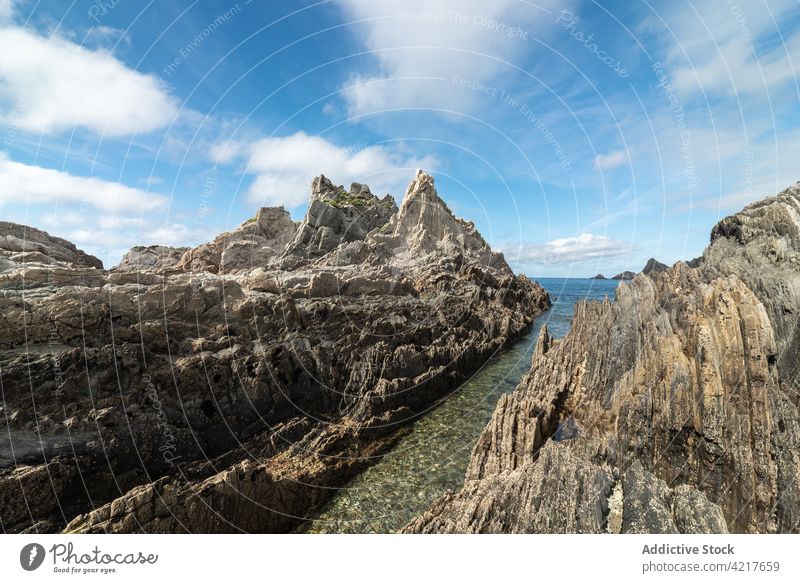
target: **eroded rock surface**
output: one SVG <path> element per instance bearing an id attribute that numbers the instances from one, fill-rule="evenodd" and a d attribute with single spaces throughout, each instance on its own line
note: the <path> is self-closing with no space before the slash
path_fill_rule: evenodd
<path id="1" fill-rule="evenodd" d="M 258 211 L 256 217 L 246 222 L 233 232 L 221 234 L 213 241 L 187 251 L 178 262 L 174 271 L 205 272 L 216 274 L 239 274 L 248 272 L 256 268 L 266 266 L 280 254 L 290 239 L 294 236 L 297 226 L 291 219 L 288 212 L 280 208 L 263 208 Z"/>
<path id="2" fill-rule="evenodd" d="M 571 332 L 559 342 L 542 331 L 528 374 L 513 393 L 502 398 L 474 450 L 462 490 L 444 497 L 406 528 L 406 532 L 629 532 L 633 533 L 800 532 L 800 418 L 795 378 L 797 373 L 798 247 L 800 191 L 796 186 L 724 220 L 714 228 L 711 244 L 695 268 L 679 263 L 664 272 L 638 276 L 618 288 L 615 302 L 578 303 Z M 553 438 L 569 418 L 580 430 L 561 441 Z"/>
<path id="3" fill-rule="evenodd" d="M 61 238 L 52 236 L 45 232 L 35 228 L 7 222 L 0 222 L 0 259 L 2 268 L 9 267 L 13 264 L 44 264 L 48 265 L 59 264 L 102 269 L 103 265 L 100 260 L 76 248 L 74 244 Z"/>
<path id="4" fill-rule="evenodd" d="M 648 275 L 661 273 L 667 270 L 668 266 L 658 261 L 654 258 L 650 258 L 647 262 L 641 273 Z"/>
<path id="5" fill-rule="evenodd" d="M 184 254 L 190 250 L 188 247 L 181 247 L 177 248 L 173 247 L 157 245 L 151 246 L 139 246 L 132 248 L 129 252 L 125 254 L 120 262 L 114 269 L 115 271 L 126 272 L 146 271 L 156 273 L 173 268 L 180 262 Z"/>
<path id="6" fill-rule="evenodd" d="M 201 247 L 184 251 L 140 247 L 109 273 L 95 267 L 54 266 L 73 276 L 30 278 L 30 274 L 54 265 L 13 263 L 8 269 L 21 275 L 0 289 L 4 327 L 0 327 L 0 367 L 3 395 L 2 415 L 18 445 L 39 439 L 46 447 L 12 448 L 0 441 L 0 526 L 4 531 L 137 532 L 282 532 L 313 513 L 335 490 L 392 444 L 404 425 L 445 395 L 507 342 L 522 334 L 550 302 L 540 286 L 511 272 L 502 257 L 492 252 L 471 224 L 454 217 L 435 192 L 432 178 L 420 172 L 410 186 L 399 210 L 390 198 L 377 199 L 361 184 L 346 193 L 323 177 L 316 179 L 310 214 L 298 227 L 283 209 L 262 209 L 255 219 Z"/>

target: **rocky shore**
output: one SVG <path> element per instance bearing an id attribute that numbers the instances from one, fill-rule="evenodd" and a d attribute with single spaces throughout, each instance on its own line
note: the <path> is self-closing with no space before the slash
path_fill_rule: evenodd
<path id="1" fill-rule="evenodd" d="M 0 530 L 11 532 L 285 532 L 326 502 L 333 492 L 393 444 L 405 426 L 436 403 L 505 344 L 522 334 L 550 302 L 543 289 L 523 276 L 515 276 L 501 255 L 493 252 L 472 224 L 455 217 L 437 194 L 431 177 L 421 172 L 411 182 L 399 209 L 390 195 L 379 199 L 365 185 L 353 184 L 348 192 L 322 176 L 314 180 L 308 214 L 296 225 L 282 208 L 266 208 L 239 228 L 197 248 L 136 247 L 110 271 L 70 243 L 29 227 L 0 222 L 0 376 L 6 429 L 0 441 Z"/>
<path id="2" fill-rule="evenodd" d="M 800 423 L 798 387 L 798 318 L 800 307 L 800 183 L 719 222 L 701 259 L 640 275 L 619 286 L 615 301 L 578 303 L 571 331 L 561 342 L 542 331 L 529 372 L 512 394 L 502 398 L 474 450 L 462 490 L 446 495 L 404 529 L 408 532 L 761 533 L 800 533 Z"/>

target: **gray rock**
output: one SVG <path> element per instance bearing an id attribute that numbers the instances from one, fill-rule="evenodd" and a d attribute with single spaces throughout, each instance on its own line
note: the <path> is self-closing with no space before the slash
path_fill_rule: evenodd
<path id="1" fill-rule="evenodd" d="M 589 522 L 589 531 L 628 532 L 800 532 L 800 419 L 796 392 L 797 356 L 798 265 L 797 256 L 800 228 L 800 188 L 794 187 L 718 223 L 701 262 L 694 268 L 681 263 L 660 273 L 640 275 L 618 287 L 615 302 L 582 302 L 576 305 L 573 327 L 562 341 L 554 341 L 543 329 L 529 372 L 512 395 L 502 398 L 475 448 L 462 490 L 440 501 L 405 529 L 410 532 L 513 532 L 530 517 L 528 508 L 510 500 L 505 508 L 487 504 L 511 491 L 534 497 L 532 506 L 545 506 L 576 497 L 575 484 L 566 476 L 551 483 L 552 492 L 540 489 L 544 469 L 558 474 L 550 462 L 554 446 L 571 452 L 561 457 L 565 475 L 581 474 L 589 466 L 619 477 L 610 491 L 606 524 Z M 532 531 L 586 531 L 587 520 L 571 514 L 565 523 L 531 521 Z M 553 439 L 559 425 L 571 417 L 584 429 L 577 438 L 557 444 Z M 594 501 L 602 507 L 607 488 L 602 488 Z M 476 504 L 487 511 L 475 513 Z"/>
<path id="2" fill-rule="evenodd" d="M 662 273 L 668 269 L 668 266 L 658 261 L 654 258 L 650 258 L 646 264 L 641 273 L 645 275 L 653 275 L 657 274 Z"/>
<path id="3" fill-rule="evenodd" d="M 203 272 L 218 274 L 239 274 L 270 266 L 294 235 L 297 227 L 283 207 L 273 208 L 260 208 L 255 218 L 245 223 L 232 232 L 220 235 L 213 241 L 186 252 L 172 271 Z"/>
<path id="4" fill-rule="evenodd" d="M 175 251 L 136 250 L 125 262 L 132 270 L 95 271 L 90 282 L 78 267 L 13 265 L 19 281 L 42 280 L 42 287 L 0 287 L 0 367 L 3 377 L 4 414 L 12 437 L 39 431 L 79 455 L 27 455 L 28 473 L 0 468 L 0 514 L 4 531 L 135 532 L 283 532 L 289 530 L 395 442 L 400 429 L 453 389 L 511 339 L 521 335 L 549 304 L 546 292 L 496 259 L 470 225 L 454 217 L 432 190 L 432 179 L 421 173 L 413 184 L 424 185 L 431 206 L 423 215 L 374 198 L 365 186 L 355 184 L 332 217 L 310 213 L 303 225 L 329 228 L 331 237 L 309 238 L 314 254 L 287 255 L 287 248 L 298 249 L 297 228 L 283 209 L 262 209 L 253 221 L 185 254 L 174 264 Z M 29 509 L 20 501 L 41 489 L 48 472 L 57 477 Z M 393 226 L 391 242 L 381 238 L 376 223 Z M 315 181 L 319 205 L 336 207 L 323 199 L 322 177 Z M 60 269 L 57 282 L 42 277 L 43 268 Z M 446 222 L 446 229 L 427 218 L 436 216 Z M 0 449 L 0 461 L 11 455 Z M 352 198 L 366 201 L 362 209 Z"/>
<path id="5" fill-rule="evenodd" d="M 0 222 L 0 257 L 15 264 L 40 263 L 50 264 L 55 262 L 89 268 L 102 269 L 103 265 L 100 260 L 76 248 L 74 244 L 61 238 L 52 236 L 45 232 L 35 228 L 7 222 Z"/>
<path id="6" fill-rule="evenodd" d="M 392 215 L 397 212 L 397 207 L 392 197 L 388 195 L 382 199 L 375 197 L 366 185 L 353 183 L 348 193 L 342 186 L 336 187 L 322 174 L 313 181 L 310 206 L 292 241 L 288 244 L 283 252 L 283 265 L 295 268 L 299 265 L 326 255 L 344 243 L 363 241 L 368 233 L 384 226 Z"/>
<path id="7" fill-rule="evenodd" d="M 178 248 L 158 245 L 152 246 L 139 246 L 132 248 L 129 252 L 125 254 L 120 262 L 114 269 L 114 271 L 123 272 L 130 272 L 143 271 L 158 272 L 175 267 L 180 261 L 183 256 L 190 249 L 187 247 L 182 247 Z"/>

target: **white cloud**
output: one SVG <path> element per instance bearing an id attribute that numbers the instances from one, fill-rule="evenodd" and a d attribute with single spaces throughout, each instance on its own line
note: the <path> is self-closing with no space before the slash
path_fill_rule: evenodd
<path id="1" fill-rule="evenodd" d="M 49 133 L 82 127 L 103 135 L 116 136 L 148 132 L 167 125 L 177 114 L 177 101 L 167 93 L 156 78 L 130 69 L 104 49 L 91 50 L 57 36 L 46 38 L 30 31 L 14 27 L 0 28 L 0 118 L 0 122 L 27 131 Z"/>
<path id="2" fill-rule="evenodd" d="M 70 173 L 14 162 L 0 152 L 0 203 L 23 203 L 35 205 L 55 205 L 61 202 L 68 203 L 83 203 L 104 211 L 141 212 L 153 210 L 164 206 L 167 200 L 162 196 L 96 178 L 75 176 Z"/>
<path id="3" fill-rule="evenodd" d="M 437 165 L 436 159 L 429 156 L 421 159 L 398 148 L 376 145 L 364 145 L 353 148 L 341 147 L 324 138 L 299 132 L 290 136 L 263 139 L 249 144 L 225 143 L 211 149 L 213 159 L 230 161 L 239 156 L 247 160 L 245 172 L 257 176 L 246 194 L 247 201 L 264 206 L 284 205 L 290 208 L 300 206 L 309 200 L 311 182 L 316 175 L 323 174 L 340 183 L 358 182 L 367 183 L 375 194 L 390 192 L 400 194 L 416 168 L 434 169 Z"/>
<path id="4" fill-rule="evenodd" d="M 623 150 L 615 150 L 617 151 L 612 151 L 607 154 L 600 154 L 596 156 L 594 166 L 598 169 L 606 170 L 615 168 L 625 164 L 628 160 L 627 153 Z"/>
<path id="5" fill-rule="evenodd" d="M 577 236 L 557 239 L 541 243 L 527 243 L 511 247 L 505 247 L 503 250 L 508 260 L 515 264 L 545 266 L 560 265 L 602 258 L 616 257 L 628 254 L 631 250 L 630 243 L 610 238 L 606 236 L 587 233 L 583 233 Z"/>
<path id="6" fill-rule="evenodd" d="M 648 25 L 661 33 L 667 47 L 666 59 L 671 69 L 673 86 L 684 94 L 704 93 L 737 96 L 758 91 L 770 93 L 796 79 L 797 72 L 794 68 L 800 61 L 800 39 L 795 31 L 788 29 L 779 29 L 777 23 L 786 22 L 797 10 L 797 0 L 784 0 L 724 2 L 716 0 L 701 0 L 692 3 L 692 9 L 664 11 L 662 15 L 669 30 L 662 23 L 651 20 Z"/>
<path id="7" fill-rule="evenodd" d="M 554 20 L 551 10 L 562 1 L 542 0 L 534 4 L 522 4 L 517 0 L 423 0 L 337 0 L 348 18 L 360 23 L 352 25 L 379 63 L 380 74 L 354 77 L 343 91 L 351 113 L 356 114 L 378 111 L 391 107 L 435 107 L 456 108 L 470 103 L 477 96 L 466 90 L 454 91 L 451 83 L 454 76 L 477 82 L 489 82 L 501 72 L 513 72 L 513 68 L 500 61 L 514 61 L 516 56 L 528 53 L 535 47 L 532 37 L 538 23 Z"/>
<path id="8" fill-rule="evenodd" d="M 87 45 L 91 45 L 97 47 L 112 47 L 121 43 L 126 45 L 130 45 L 130 39 L 125 30 L 108 26 L 101 25 L 99 26 L 94 26 L 84 35 L 83 42 Z"/>
<path id="9" fill-rule="evenodd" d="M 117 220 L 117 217 L 104 217 L 90 228 L 76 228 L 66 231 L 65 237 L 76 244 L 99 250 L 102 255 L 107 255 L 115 249 L 122 249 L 127 250 L 134 246 L 162 245 L 171 246 L 188 246 L 188 242 L 193 239 L 194 233 L 185 225 L 177 223 L 171 223 L 153 224 L 149 219 L 127 219 Z M 61 221 L 55 223 L 63 228 Z"/>
<path id="10" fill-rule="evenodd" d="M 231 162 L 236 158 L 242 155 L 243 144 L 235 141 L 226 141 L 212 144 L 209 149 L 209 158 L 216 164 L 227 164 Z"/>
<path id="11" fill-rule="evenodd" d="M 13 0 L 0 0 L 0 24 L 4 23 L 9 22 L 13 19 L 15 8 Z"/>
<path id="12" fill-rule="evenodd" d="M 132 247 L 142 245 L 190 246 L 197 240 L 207 241 L 214 235 L 206 228 L 202 233 L 194 232 L 184 224 L 171 222 L 152 214 L 148 216 L 126 216 L 101 213 L 88 217 L 83 213 L 72 211 L 47 214 L 40 217 L 39 225 L 46 229 L 52 234 L 65 238 L 87 252 L 102 258 L 106 267 L 116 265 L 124 254 Z"/>

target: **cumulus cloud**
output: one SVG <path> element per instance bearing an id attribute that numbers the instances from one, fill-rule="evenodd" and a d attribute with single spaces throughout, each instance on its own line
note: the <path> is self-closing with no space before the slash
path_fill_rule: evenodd
<path id="1" fill-rule="evenodd" d="M 168 94 L 157 78 L 130 69 L 107 51 L 101 49 L 91 50 L 58 36 L 44 37 L 25 29 L 7 26 L 0 28 L 0 116 L 0 122 L 31 132 L 51 133 L 81 127 L 103 135 L 117 136 L 148 132 L 167 125 L 178 114 L 177 100 Z"/>
<path id="2" fill-rule="evenodd" d="M 594 164 L 595 168 L 605 170 L 612 169 L 625 164 L 628 160 L 628 156 L 624 150 L 618 150 L 616 151 L 612 151 L 606 154 L 600 154 L 596 156 Z"/>
<path id="3" fill-rule="evenodd" d="M 546 242 L 526 243 L 517 246 L 503 248 L 504 252 L 509 261 L 521 265 L 548 266 L 561 264 L 578 263 L 582 261 L 621 256 L 630 252 L 631 248 L 630 243 L 610 238 L 606 236 L 587 233 L 583 233 L 577 236 L 557 239 Z"/>
<path id="4" fill-rule="evenodd" d="M 299 206 L 308 201 L 310 194 L 310 184 L 314 177 L 322 173 L 339 183 L 359 182 L 368 183 L 375 194 L 390 192 L 397 194 L 403 190 L 416 168 L 434 169 L 437 165 L 436 158 L 429 156 L 420 158 L 412 154 L 404 152 L 402 148 L 366 144 L 353 147 L 342 147 L 324 138 L 300 132 L 286 137 L 272 137 L 245 144 L 231 142 L 217 145 L 211 148 L 211 157 L 216 161 L 232 161 L 238 157 L 246 160 L 245 173 L 254 175 L 255 179 L 246 194 L 247 200 L 254 204 L 270 206 L 283 205 L 291 208 Z"/>
<path id="5" fill-rule="evenodd" d="M 0 24 L 6 23 L 11 21 L 14 15 L 14 4 L 13 0 L 0 0 Z"/>
<path id="6" fill-rule="evenodd" d="M 164 207 L 166 203 L 165 197 L 115 183 L 91 177 L 79 177 L 66 172 L 15 162 L 0 152 L 0 203 L 24 203 L 34 205 L 54 205 L 61 202 L 68 203 L 86 204 L 101 211 L 144 212 Z"/>
<path id="7" fill-rule="evenodd" d="M 779 29 L 777 23 L 788 21 L 797 9 L 797 0 L 777 0 L 746 2 L 720 2 L 716 0 L 701 0 L 692 3 L 692 10 L 669 10 L 660 15 L 669 27 L 668 31 L 662 23 L 651 20 L 650 25 L 661 32 L 669 49 L 666 56 L 672 71 L 672 80 L 675 88 L 685 94 L 717 94 L 740 95 L 761 91 L 771 92 L 786 84 L 793 84 L 798 72 L 794 68 L 800 60 L 800 38 L 796 31 Z"/>
<path id="8" fill-rule="evenodd" d="M 212 143 L 209 149 L 209 158 L 216 164 L 228 164 L 238 157 L 242 155 L 244 146 L 246 146 L 243 143 L 234 141 L 224 141 L 226 142 Z"/>
<path id="9" fill-rule="evenodd" d="M 185 225 L 165 220 L 156 214 L 145 216 L 127 216 L 116 214 L 99 213 L 87 218 L 85 213 L 71 211 L 57 213 L 49 213 L 42 216 L 38 225 L 46 229 L 52 234 L 66 238 L 87 252 L 102 258 L 107 267 L 116 265 L 124 254 L 132 247 L 140 245 L 155 245 L 190 246 L 199 234 Z M 209 240 L 214 233 L 204 232 L 202 240 Z"/>
<path id="10" fill-rule="evenodd" d="M 445 83 L 450 84 L 454 76 L 476 82 L 489 82 L 500 73 L 513 71 L 501 61 L 514 61 L 515 57 L 532 50 L 532 35 L 539 22 L 552 20 L 552 9 L 561 2 L 554 0 L 542 0 L 534 4 L 522 4 L 517 0 L 495 0 L 491 3 L 478 0 L 337 0 L 347 17 L 359 23 L 353 25 L 379 64 L 380 74 L 355 76 L 343 90 L 351 114 L 369 113 L 392 107 L 443 107 L 452 108 L 468 104 L 472 96 L 467 92 L 448 91 Z"/>

